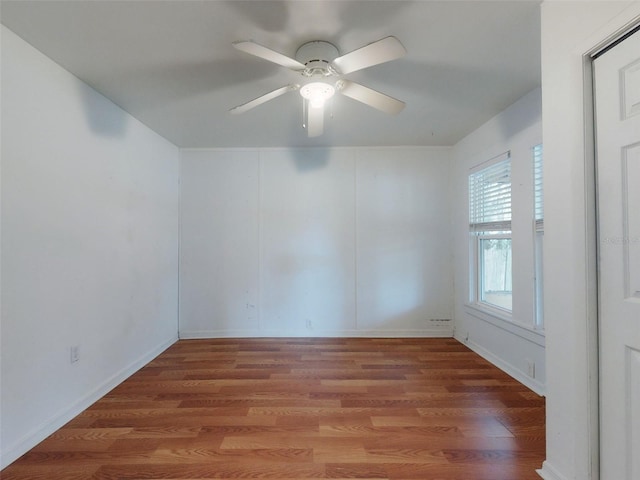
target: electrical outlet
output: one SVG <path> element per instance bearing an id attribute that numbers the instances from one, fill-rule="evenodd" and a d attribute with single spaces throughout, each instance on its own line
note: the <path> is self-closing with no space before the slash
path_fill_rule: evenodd
<path id="1" fill-rule="evenodd" d="M 527 370 L 528 376 L 532 377 L 530 378 L 535 378 L 535 362 L 529 359 L 527 359 Z"/>
<path id="2" fill-rule="evenodd" d="M 71 346 L 70 349 L 70 363 L 75 363 L 79 361 L 79 346 L 77 345 L 75 346 Z"/>

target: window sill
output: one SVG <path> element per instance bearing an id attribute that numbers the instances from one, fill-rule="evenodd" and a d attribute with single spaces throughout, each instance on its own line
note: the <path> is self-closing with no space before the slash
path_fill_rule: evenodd
<path id="1" fill-rule="evenodd" d="M 530 326 L 515 322 L 509 312 L 478 304 L 468 303 L 464 305 L 468 314 L 478 319 L 493 325 L 498 328 L 502 329 L 529 341 L 543 347 L 545 346 L 545 335 L 543 330 L 537 330 Z"/>

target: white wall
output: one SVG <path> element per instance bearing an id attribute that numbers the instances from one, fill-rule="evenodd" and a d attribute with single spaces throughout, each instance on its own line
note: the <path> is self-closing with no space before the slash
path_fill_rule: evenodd
<path id="1" fill-rule="evenodd" d="M 181 156 L 181 213 L 180 334 L 182 338 L 217 336 L 451 335 L 451 322 L 434 322 L 430 319 L 451 319 L 452 283 L 448 184 L 450 148 L 400 148 L 284 149 L 183 150 Z"/>
<path id="2" fill-rule="evenodd" d="M 177 339 L 178 150 L 2 26 L 2 301 L 1 396 L 2 466 L 8 464 L 89 405 Z M 79 361 L 71 365 L 69 347 L 79 346 Z"/>
<path id="3" fill-rule="evenodd" d="M 456 338 L 537 392 L 544 393 L 545 373 L 544 334 L 533 329 L 535 313 L 535 275 L 533 215 L 533 164 L 532 147 L 541 143 L 541 90 L 537 89 L 525 96 L 458 143 L 453 150 L 452 180 L 453 202 L 453 239 L 455 255 L 455 306 Z M 468 227 L 468 178 L 470 169 L 507 151 L 511 151 L 512 173 L 512 191 L 513 313 L 510 321 L 489 314 L 471 305 L 469 301 L 470 251 Z M 529 376 L 529 362 L 535 362 L 535 376 Z"/>
<path id="4" fill-rule="evenodd" d="M 594 252 L 595 248 L 593 160 L 591 154 L 593 139 L 585 128 L 591 115 L 587 99 L 591 96 L 584 56 L 610 36 L 633 20 L 640 21 L 640 2 L 563 2 L 547 1 L 542 4 L 542 69 L 545 200 L 545 315 L 547 338 L 547 363 L 549 367 L 547 379 L 547 459 L 541 473 L 546 480 L 598 479 L 597 450 L 597 338 Z"/>

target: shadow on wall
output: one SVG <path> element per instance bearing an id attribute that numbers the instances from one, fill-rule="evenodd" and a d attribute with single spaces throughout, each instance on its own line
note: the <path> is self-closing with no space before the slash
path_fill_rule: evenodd
<path id="1" fill-rule="evenodd" d="M 292 150 L 293 161 L 298 172 L 303 173 L 313 172 L 327 167 L 331 156 L 331 150 L 327 148 L 311 148 L 307 149 L 301 148 Z"/>
<path id="2" fill-rule="evenodd" d="M 512 138 L 541 121 L 541 93 L 540 89 L 536 89 L 526 95 L 527 100 L 525 100 L 527 106 L 518 112 L 510 112 L 508 115 L 499 115 L 499 125 L 505 138 Z M 535 111 L 539 113 L 536 115 L 531 115 Z"/>
<path id="3" fill-rule="evenodd" d="M 78 87 L 88 125 L 93 133 L 100 136 L 109 137 L 123 137 L 126 135 L 128 119 L 129 115 L 123 110 L 99 93 L 79 80 Z"/>

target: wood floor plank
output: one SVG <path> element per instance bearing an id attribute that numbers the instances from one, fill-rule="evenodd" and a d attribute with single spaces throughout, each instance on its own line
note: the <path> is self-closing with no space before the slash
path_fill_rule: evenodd
<path id="1" fill-rule="evenodd" d="M 294 338 L 290 339 L 208 339 L 180 341 L 0 473 L 3 480 L 106 480 L 171 479 L 178 480 L 252 478 L 278 479 L 449 480 L 538 480 L 535 469 L 541 467 L 545 451 L 545 400 L 453 339 L 410 339 Z"/>

